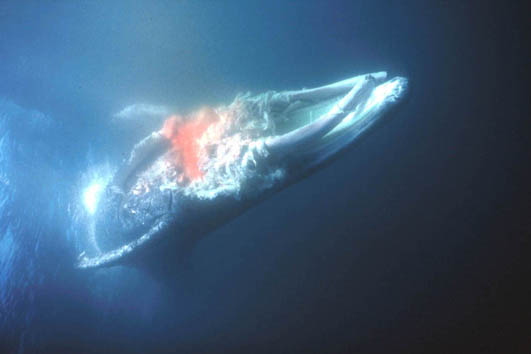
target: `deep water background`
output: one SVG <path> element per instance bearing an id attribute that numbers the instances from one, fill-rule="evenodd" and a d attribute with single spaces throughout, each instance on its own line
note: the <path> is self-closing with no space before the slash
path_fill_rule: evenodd
<path id="1" fill-rule="evenodd" d="M 0 1 L 0 352 L 299 352 L 422 353 L 482 352 L 529 353 L 531 344 L 527 285 L 531 269 L 527 263 L 530 233 L 529 151 L 525 147 L 529 134 L 523 123 L 530 117 L 524 104 L 530 94 L 519 84 L 529 57 L 524 54 L 524 12 L 516 2 L 493 4 L 487 1 L 154 1 L 156 2 Z M 83 233 L 82 190 L 100 171 L 112 170 L 145 132 L 133 124 L 110 124 L 112 115 L 131 103 L 143 102 L 168 105 L 184 112 L 204 104 L 229 103 L 238 92 L 293 89 L 324 84 L 354 75 L 382 70 L 411 79 L 410 97 L 387 123 L 324 170 L 277 195 L 202 240 L 188 254 L 161 273 L 121 267 L 85 273 L 74 269 Z"/>

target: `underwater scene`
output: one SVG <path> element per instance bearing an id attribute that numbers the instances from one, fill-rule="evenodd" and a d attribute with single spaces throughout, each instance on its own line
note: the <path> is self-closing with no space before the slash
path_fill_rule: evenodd
<path id="1" fill-rule="evenodd" d="M 529 58 L 524 53 L 524 12 L 519 3 L 432 1 L 306 1 L 120 0 L 112 1 L 0 1 L 0 353 L 531 353 L 528 294 L 524 289 L 531 272 L 524 249 L 531 239 L 528 140 L 525 105 L 529 91 L 518 86 Z"/>

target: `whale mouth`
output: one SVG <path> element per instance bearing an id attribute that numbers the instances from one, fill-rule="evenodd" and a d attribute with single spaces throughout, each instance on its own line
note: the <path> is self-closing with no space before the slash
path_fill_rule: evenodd
<path id="1" fill-rule="evenodd" d="M 319 88 L 275 93 L 271 92 L 254 97 L 240 96 L 229 106 L 216 109 L 204 108 L 187 117 L 171 116 L 166 120 L 162 129 L 151 134 L 136 145 L 129 158 L 116 173 L 105 191 L 95 216 L 95 235 L 98 251 L 79 260 L 78 268 L 92 268 L 119 264 L 135 257 L 140 250 L 164 237 L 166 230 L 176 225 L 176 218 L 188 220 L 177 224 L 194 230 L 193 222 L 201 223 L 201 204 L 212 205 L 212 200 L 227 199 L 234 201 L 251 200 L 265 191 L 290 180 L 294 180 L 324 163 L 332 156 L 358 139 L 376 123 L 382 115 L 405 95 L 408 83 L 406 78 L 396 77 L 387 81 L 385 71 L 356 77 Z"/>

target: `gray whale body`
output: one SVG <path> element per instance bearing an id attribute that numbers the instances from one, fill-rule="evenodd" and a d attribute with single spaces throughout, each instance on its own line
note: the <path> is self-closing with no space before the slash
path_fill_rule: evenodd
<path id="1" fill-rule="evenodd" d="M 387 78 L 387 72 L 378 72 L 354 77 L 317 88 L 279 92 L 271 91 L 257 96 L 239 95 L 230 105 L 213 108 L 205 108 L 186 117 L 174 116 L 168 118 L 161 130 L 153 132 L 135 145 L 130 156 L 118 170 L 103 191 L 92 219 L 95 247 L 87 250 L 80 255 L 77 267 L 86 269 L 125 264 L 141 264 L 142 260 L 157 254 L 166 247 L 174 247 L 199 238 L 241 214 L 273 193 L 307 176 L 328 163 L 341 151 L 361 138 L 406 95 L 408 82 L 404 77 Z"/>

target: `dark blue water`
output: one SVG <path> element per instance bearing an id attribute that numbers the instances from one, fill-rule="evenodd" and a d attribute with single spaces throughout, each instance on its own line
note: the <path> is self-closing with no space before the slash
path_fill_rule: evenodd
<path id="1" fill-rule="evenodd" d="M 528 292 L 523 291 L 530 274 L 524 250 L 530 240 L 528 171 L 524 99 L 519 80 L 525 71 L 523 12 L 516 3 L 493 5 L 482 2 L 420 1 L 202 1 L 26 2 L 2 1 L 0 12 L 0 352 L 394 352 L 529 352 Z M 92 178 L 112 170 L 146 131 L 137 125 L 111 125 L 112 115 L 131 103 L 144 102 L 169 105 L 182 112 L 204 104 L 229 103 L 237 93 L 311 87 L 379 69 L 410 78 L 412 89 L 407 102 L 375 133 L 324 170 L 277 195 L 202 240 L 185 255 L 158 272 L 121 267 L 85 273 L 73 268 L 85 236 L 81 194 Z"/>

